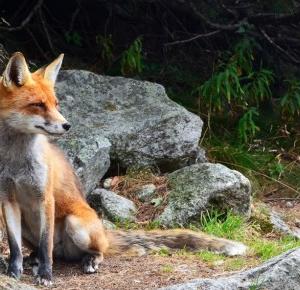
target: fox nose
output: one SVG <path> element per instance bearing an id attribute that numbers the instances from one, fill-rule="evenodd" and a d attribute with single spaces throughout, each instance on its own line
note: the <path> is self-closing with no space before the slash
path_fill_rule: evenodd
<path id="1" fill-rule="evenodd" d="M 67 132 L 70 128 L 72 126 L 68 123 L 65 123 L 62 125 L 63 129 L 65 129 Z"/>

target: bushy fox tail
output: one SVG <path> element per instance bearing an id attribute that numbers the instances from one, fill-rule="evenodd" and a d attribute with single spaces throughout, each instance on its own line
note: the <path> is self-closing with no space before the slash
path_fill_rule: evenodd
<path id="1" fill-rule="evenodd" d="M 128 255 L 143 255 L 150 251 L 155 251 L 162 248 L 179 249 L 183 249 L 185 248 L 193 251 L 202 250 L 208 250 L 217 253 L 224 254 L 229 256 L 244 255 L 246 254 L 247 247 L 242 243 L 212 236 L 203 233 L 185 229 L 173 229 L 171 230 L 160 230 L 144 231 L 140 230 L 134 231 L 129 231 L 109 230 L 107 233 L 110 246 L 107 253 L 109 255 L 117 254 L 119 255 L 123 254 Z"/>

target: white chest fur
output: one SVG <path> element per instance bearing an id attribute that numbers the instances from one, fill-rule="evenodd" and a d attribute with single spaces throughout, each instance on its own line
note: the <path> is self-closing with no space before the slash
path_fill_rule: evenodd
<path id="1" fill-rule="evenodd" d="M 45 143 L 44 136 L 40 135 L 32 135 L 32 136 L 16 134 L 8 134 L 0 130 L 0 201 L 13 196 L 22 204 L 26 205 L 29 197 L 38 199 L 42 197 L 45 191 L 47 179 L 47 167 L 43 159 L 44 141 Z"/>

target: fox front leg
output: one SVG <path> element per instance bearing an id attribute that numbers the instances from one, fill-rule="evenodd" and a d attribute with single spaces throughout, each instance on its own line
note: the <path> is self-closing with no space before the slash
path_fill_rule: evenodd
<path id="1" fill-rule="evenodd" d="M 23 271 L 23 259 L 21 247 L 21 212 L 19 206 L 15 201 L 11 202 L 6 200 L 3 204 L 3 209 L 7 232 L 10 251 L 9 265 L 8 270 L 8 275 L 18 279 L 20 278 Z"/>
<path id="2" fill-rule="evenodd" d="M 50 286 L 52 283 L 52 258 L 53 246 L 54 224 L 54 201 L 51 197 L 51 200 L 41 202 L 39 209 L 40 221 L 40 238 L 37 256 L 38 260 L 37 278 L 37 282 L 39 285 Z"/>

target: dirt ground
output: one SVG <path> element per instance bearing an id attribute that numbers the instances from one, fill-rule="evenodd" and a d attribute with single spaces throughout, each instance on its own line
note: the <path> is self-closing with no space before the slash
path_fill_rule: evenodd
<path id="1" fill-rule="evenodd" d="M 186 281 L 194 278 L 207 277 L 212 277 L 222 273 L 222 270 L 217 267 L 209 267 L 203 262 L 196 258 L 181 256 L 177 256 L 163 257 L 155 255 L 140 257 L 109 257 L 105 259 L 98 273 L 88 275 L 83 273 L 79 264 L 56 261 L 54 264 L 53 275 L 54 277 L 52 289 L 80 290 L 99 289 L 111 290 L 142 289 L 156 289 L 160 287 L 174 284 Z M 23 275 L 21 281 L 30 285 L 34 285 L 34 279 L 31 273 L 31 268 L 25 266 Z M 4 256 L 8 256 L 8 250 L 4 249 Z"/>
<path id="2" fill-rule="evenodd" d="M 221 260 L 217 261 L 215 265 L 209 265 L 196 256 L 175 255 L 167 256 L 163 256 L 156 254 L 140 257 L 120 257 L 122 256 L 106 257 L 98 273 L 88 275 L 83 273 L 79 264 L 71 263 L 66 263 L 62 261 L 55 261 L 53 271 L 54 282 L 52 289 L 80 290 L 99 289 L 111 290 L 142 289 L 156 289 L 161 287 L 175 284 L 198 278 L 211 278 L 230 273 L 224 270 Z M 295 226 L 295 221 L 300 222 L 300 200 L 294 200 L 290 202 L 284 200 L 268 201 L 268 203 L 272 208 L 281 213 Z M 34 285 L 34 279 L 31 273 L 31 268 L 25 266 L 23 275 L 21 280 L 30 285 Z M 0 253 L 7 258 L 9 253 L 7 244 L 5 240 L 0 245 Z M 254 258 L 244 257 L 252 266 L 256 265 L 254 261 L 249 261 Z M 24 248 L 24 256 L 30 252 Z"/>
<path id="3" fill-rule="evenodd" d="M 300 199 L 294 198 L 296 199 L 290 198 L 292 199 L 276 199 L 268 201 L 267 202 L 270 207 L 277 212 L 280 213 L 285 220 L 290 226 L 295 227 L 300 227 Z"/>

